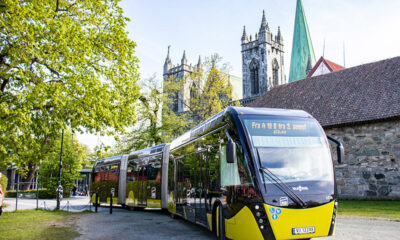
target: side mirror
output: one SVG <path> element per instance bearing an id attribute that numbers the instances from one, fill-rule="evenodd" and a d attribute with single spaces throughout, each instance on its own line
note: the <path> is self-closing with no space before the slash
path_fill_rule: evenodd
<path id="1" fill-rule="evenodd" d="M 227 143 L 226 148 L 227 163 L 234 163 L 236 160 L 236 145 L 234 141 L 230 138 L 229 139 Z"/>
<path id="2" fill-rule="evenodd" d="M 337 157 L 338 163 L 340 163 L 341 165 L 343 158 L 344 160 L 344 148 L 341 142 L 329 136 L 327 136 L 328 139 L 336 144 L 337 153 Z"/>

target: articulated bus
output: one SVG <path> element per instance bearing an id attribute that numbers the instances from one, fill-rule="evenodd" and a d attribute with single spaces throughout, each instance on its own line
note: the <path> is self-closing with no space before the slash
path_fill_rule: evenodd
<path id="1" fill-rule="evenodd" d="M 166 209 L 173 217 L 178 216 L 207 228 L 215 233 L 218 239 L 306 239 L 334 234 L 337 203 L 333 164 L 327 137 L 318 122 L 305 111 L 259 108 L 228 107 L 228 108 L 177 138 L 169 144 L 165 144 L 108 159 L 99 160 L 94 167 L 94 183 L 100 196 L 100 202 L 108 202 L 107 192 L 112 187 L 118 190 L 117 202 L 125 206 Z M 343 148 L 340 142 L 328 138 L 337 144 L 338 162 L 343 158 Z"/>

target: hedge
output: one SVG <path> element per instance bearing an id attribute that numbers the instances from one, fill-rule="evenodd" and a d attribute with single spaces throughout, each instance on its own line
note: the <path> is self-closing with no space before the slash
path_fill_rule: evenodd
<path id="1" fill-rule="evenodd" d="M 52 199 L 56 198 L 56 192 L 53 193 L 51 192 L 47 189 L 43 188 L 44 189 L 39 189 L 39 199 Z M 36 196 L 37 189 L 33 189 L 31 190 L 20 190 L 18 191 L 19 195 L 21 193 L 35 194 L 35 198 Z M 5 196 L 11 198 L 15 198 L 16 196 L 16 190 L 10 190 L 9 192 L 8 190 Z M 64 198 L 69 197 L 69 192 L 64 192 L 63 195 Z"/>

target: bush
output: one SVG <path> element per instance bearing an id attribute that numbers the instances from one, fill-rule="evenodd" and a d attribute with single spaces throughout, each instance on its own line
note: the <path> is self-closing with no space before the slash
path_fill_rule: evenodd
<path id="1" fill-rule="evenodd" d="M 39 199 L 51 199 L 56 198 L 56 192 L 49 191 L 48 189 L 39 189 Z M 33 190 L 19 190 L 18 193 L 23 193 L 34 194 L 36 195 L 37 190 L 35 189 L 31 189 Z M 13 191 L 8 191 L 5 196 L 11 198 L 15 198 L 16 196 L 16 190 L 11 190 Z M 65 197 L 69 197 L 69 193 L 65 193 L 65 191 L 63 195 Z"/>
<path id="2" fill-rule="evenodd" d="M 3 174 L 0 173 L 0 185 L 2 185 L 2 189 L 4 194 L 5 195 L 8 182 L 8 178 Z"/>

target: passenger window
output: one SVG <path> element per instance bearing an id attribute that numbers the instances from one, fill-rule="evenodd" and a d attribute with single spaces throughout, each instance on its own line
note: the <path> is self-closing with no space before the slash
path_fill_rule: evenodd
<path id="1" fill-rule="evenodd" d="M 221 185 L 222 187 L 229 186 L 241 185 L 238 168 L 237 162 L 231 163 L 227 163 L 226 156 L 226 145 L 221 145 L 220 148 L 220 155 L 221 163 L 220 167 L 221 177 Z"/>

